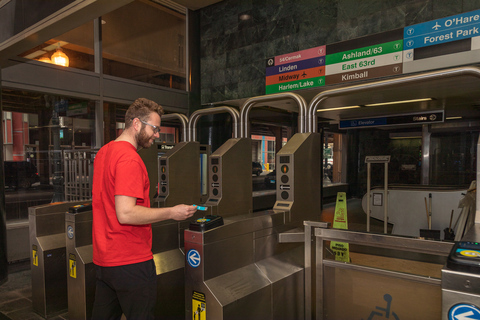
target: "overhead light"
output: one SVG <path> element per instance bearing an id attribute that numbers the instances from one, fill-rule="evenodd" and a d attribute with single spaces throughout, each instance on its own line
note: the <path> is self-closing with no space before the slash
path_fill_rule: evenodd
<path id="1" fill-rule="evenodd" d="M 324 109 L 320 109 L 316 111 L 318 112 L 322 112 L 331 111 L 347 109 L 358 108 L 362 107 L 360 106 L 347 106 L 343 107 L 332 108 Z"/>
<path id="2" fill-rule="evenodd" d="M 417 102 L 430 101 L 434 99 L 432 98 L 422 98 L 420 99 L 405 100 L 399 101 L 385 102 L 381 103 L 369 104 L 365 104 L 365 106 L 376 106 L 385 105 L 400 104 Z"/>
<path id="3" fill-rule="evenodd" d="M 239 19 L 245 21 L 250 19 L 252 17 L 248 14 L 241 14 L 239 17 Z"/>
<path id="4" fill-rule="evenodd" d="M 462 117 L 460 116 L 454 116 L 452 117 L 446 117 L 445 120 L 449 120 L 462 119 Z"/>
<path id="5" fill-rule="evenodd" d="M 51 60 L 54 64 L 66 67 L 70 66 L 69 65 L 69 59 L 67 55 L 63 52 L 61 48 L 58 48 L 55 53 L 51 56 Z"/>

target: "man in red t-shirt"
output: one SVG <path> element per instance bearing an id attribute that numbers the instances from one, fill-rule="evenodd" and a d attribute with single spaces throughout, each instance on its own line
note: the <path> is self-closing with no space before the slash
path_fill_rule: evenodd
<path id="1" fill-rule="evenodd" d="M 179 205 L 168 208 L 150 208 L 149 189 L 150 184 L 145 165 L 136 151 L 141 148 L 147 148 L 151 146 L 155 138 L 159 138 L 160 122 L 163 111 L 161 106 L 147 99 L 139 98 L 128 109 L 125 116 L 125 129 L 119 137 L 101 148 L 95 158 L 92 194 L 93 220 L 92 238 L 93 242 L 93 261 L 96 266 L 97 278 L 95 298 L 92 319 L 120 319 L 122 312 L 129 319 L 153 319 L 156 299 L 156 270 L 151 250 L 152 244 L 151 223 L 169 219 L 180 221 L 187 219 L 195 213 L 196 209 L 193 205 Z"/>

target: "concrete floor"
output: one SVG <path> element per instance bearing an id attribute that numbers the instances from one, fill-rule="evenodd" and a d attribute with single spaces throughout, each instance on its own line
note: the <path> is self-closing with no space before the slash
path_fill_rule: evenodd
<path id="1" fill-rule="evenodd" d="M 30 262 L 28 261 L 14 263 L 9 265 L 9 274 L 8 279 L 4 284 L 0 286 L 0 320 L 30 320 L 45 319 L 33 311 L 31 298 L 32 294 L 31 279 Z M 349 230 L 358 231 L 366 231 L 366 216 L 361 207 L 361 199 L 351 199 L 347 201 L 347 215 Z M 321 214 L 321 221 L 332 222 L 336 205 L 334 203 L 325 204 Z M 371 231 L 375 233 L 383 233 L 383 222 L 371 218 Z M 57 320 L 68 319 L 68 313 L 65 312 L 49 319 Z M 389 232 L 391 232 L 391 226 L 389 226 Z"/>

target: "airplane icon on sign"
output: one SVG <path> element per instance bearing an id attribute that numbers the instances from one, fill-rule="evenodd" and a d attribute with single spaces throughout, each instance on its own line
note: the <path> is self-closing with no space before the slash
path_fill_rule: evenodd
<path id="1" fill-rule="evenodd" d="M 441 26 L 441 25 L 438 24 L 438 22 L 436 22 L 436 25 L 431 28 L 437 30 L 442 27 Z"/>

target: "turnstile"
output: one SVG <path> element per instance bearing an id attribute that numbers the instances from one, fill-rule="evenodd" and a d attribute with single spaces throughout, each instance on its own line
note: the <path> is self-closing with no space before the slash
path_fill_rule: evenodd
<path id="1" fill-rule="evenodd" d="M 66 267 L 68 271 L 67 283 L 68 291 L 68 313 L 69 319 L 91 319 L 93 304 L 95 296 L 95 267 L 93 263 L 92 232 L 92 207 L 90 203 L 85 203 L 75 206 L 71 206 L 65 214 L 66 244 L 67 253 L 66 258 Z"/>
<path id="2" fill-rule="evenodd" d="M 224 218 L 224 225 L 204 232 L 185 229 L 185 319 L 214 319 L 218 320 L 251 319 L 304 319 L 304 288 L 303 247 L 296 244 L 278 244 L 278 233 L 285 229 L 286 211 L 270 210 L 257 213 Z"/>
<path id="3" fill-rule="evenodd" d="M 45 318 L 67 310 L 67 271 L 65 267 L 66 252 L 65 233 L 65 213 L 69 207 L 76 204 L 80 204 L 80 202 L 62 202 L 30 207 L 29 209 L 29 226 L 31 257 L 32 297 L 32 302 L 33 310 Z"/>
<path id="4" fill-rule="evenodd" d="M 253 212 L 252 197 L 251 152 L 251 139 L 247 138 L 231 138 L 215 151 L 209 158 L 209 199 L 205 202 L 205 206 L 209 207 L 209 213 L 216 215 L 220 215 L 224 217 L 249 213 Z"/>

